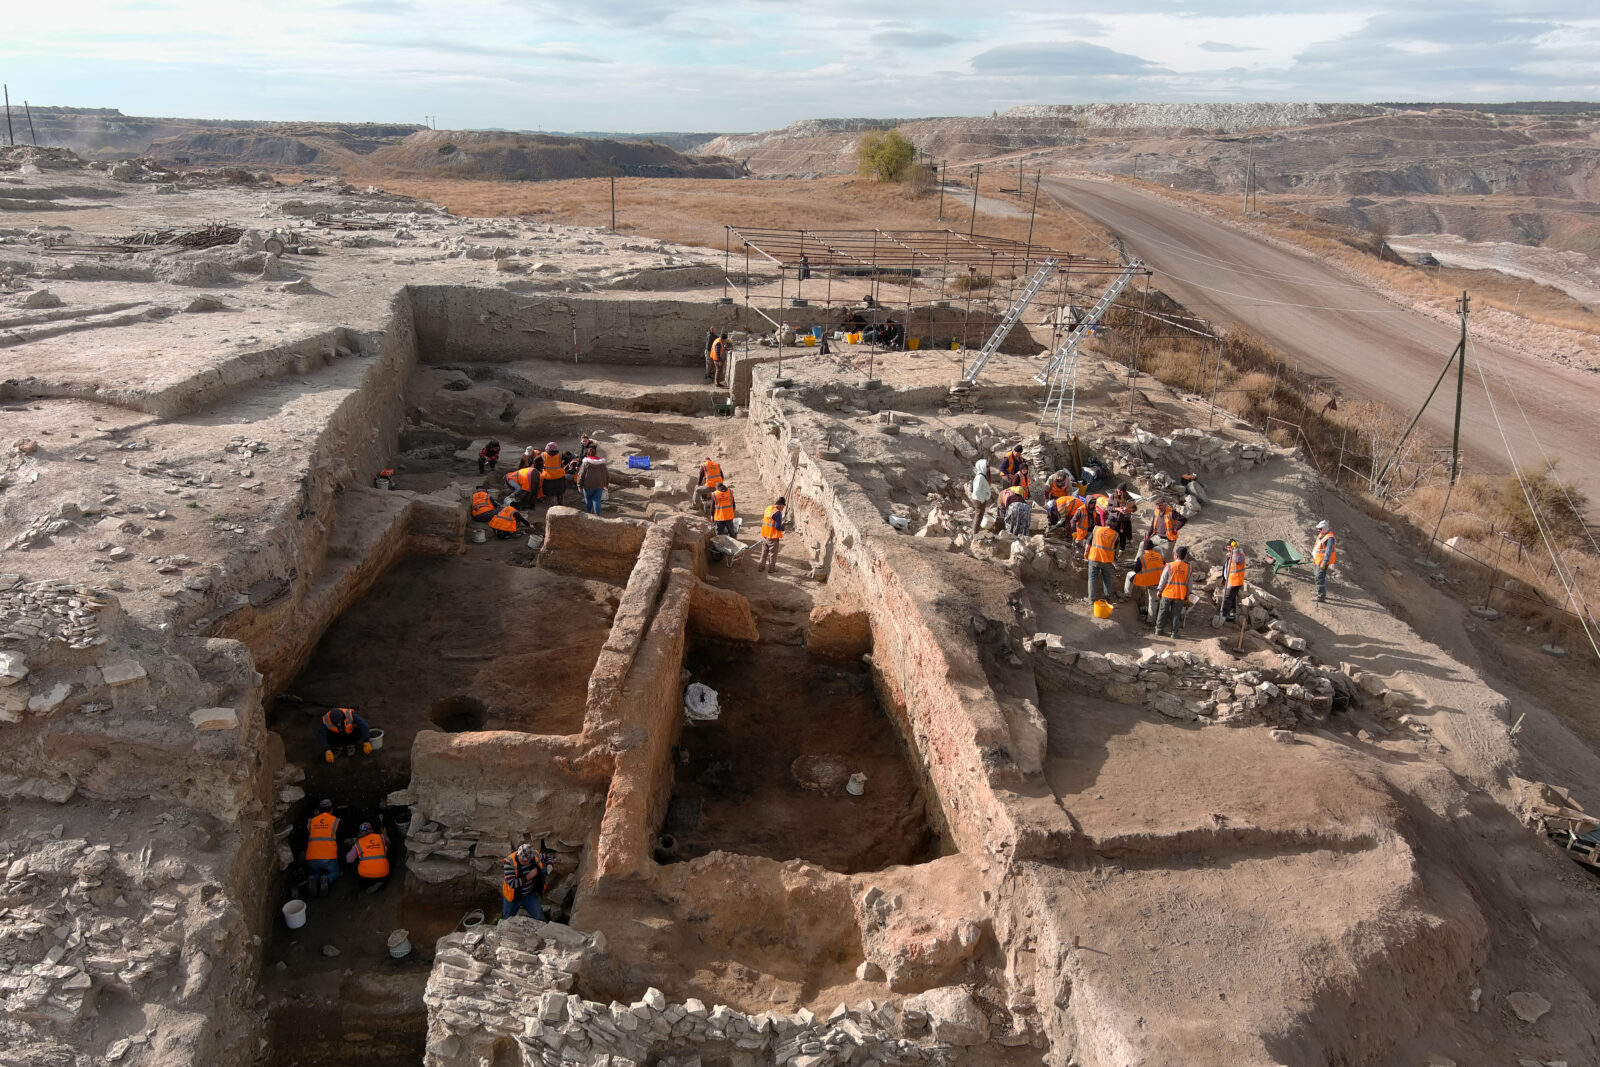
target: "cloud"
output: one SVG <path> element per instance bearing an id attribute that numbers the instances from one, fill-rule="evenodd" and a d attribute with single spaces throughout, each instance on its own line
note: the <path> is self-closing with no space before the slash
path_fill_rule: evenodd
<path id="1" fill-rule="evenodd" d="M 528 45 L 507 44 L 490 45 L 436 38 L 432 39 L 387 39 L 380 42 L 370 42 L 381 48 L 401 48 L 450 55 L 474 56 L 518 60 L 545 60 L 605 64 L 613 60 L 583 50 L 574 45 L 562 42 L 551 42 Z"/>
<path id="2" fill-rule="evenodd" d="M 417 8 L 410 0 L 341 0 L 332 6 L 332 11 L 362 15 L 380 15 L 389 16 L 415 13 Z"/>
<path id="3" fill-rule="evenodd" d="M 871 40 L 875 43 L 892 47 L 915 49 L 931 49 L 958 42 L 963 38 L 953 34 L 936 30 L 891 29 L 878 31 L 871 36 Z"/>
<path id="4" fill-rule="evenodd" d="M 1259 51 L 1260 47 L 1250 46 L 1245 46 L 1213 41 L 1201 42 L 1197 47 L 1204 51 L 1216 53 L 1229 53 Z"/>
<path id="5" fill-rule="evenodd" d="M 1017 44 L 997 46 L 972 57 L 971 64 L 974 70 L 983 73 L 1016 76 L 1126 76 L 1159 73 L 1165 69 L 1136 56 L 1082 41 L 1063 41 L 1034 44 Z"/>

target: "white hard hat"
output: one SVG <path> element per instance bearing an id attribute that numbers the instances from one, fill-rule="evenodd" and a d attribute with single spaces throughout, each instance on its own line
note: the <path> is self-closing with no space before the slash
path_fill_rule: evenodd
<path id="1" fill-rule="evenodd" d="M 1328 521 L 1324 519 L 1317 523 L 1315 528 L 1319 530 L 1324 530 L 1329 529 L 1329 525 Z"/>

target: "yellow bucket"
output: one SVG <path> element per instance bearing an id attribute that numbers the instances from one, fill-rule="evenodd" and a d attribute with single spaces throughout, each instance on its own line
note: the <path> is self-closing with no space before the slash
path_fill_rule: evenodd
<path id="1" fill-rule="evenodd" d="M 921 338 L 910 338 L 907 342 L 908 351 L 909 350 L 915 351 L 920 349 L 921 342 Z"/>
<path id="2" fill-rule="evenodd" d="M 857 344 L 861 343 L 861 335 L 858 331 L 854 333 L 848 333 L 846 336 L 846 341 L 851 344 Z"/>
<path id="3" fill-rule="evenodd" d="M 817 342 L 816 337 L 808 334 L 804 338 L 804 346 L 815 346 Z"/>
<path id="4" fill-rule="evenodd" d="M 955 351 L 959 350 L 961 346 L 959 341 L 955 340 L 952 340 L 950 346 L 951 350 Z"/>
<path id="5" fill-rule="evenodd" d="M 1102 599 L 1094 602 L 1093 607 L 1093 616 L 1098 619 L 1106 619 L 1110 617 L 1114 606 L 1108 601 Z"/>

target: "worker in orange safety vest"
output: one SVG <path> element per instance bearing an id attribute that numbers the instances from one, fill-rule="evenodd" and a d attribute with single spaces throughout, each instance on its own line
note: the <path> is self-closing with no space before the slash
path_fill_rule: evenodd
<path id="1" fill-rule="evenodd" d="M 340 820 L 332 814 L 332 800 L 324 799 L 318 804 L 318 813 L 307 822 L 307 845 L 304 857 L 310 874 L 309 889 L 316 897 L 326 897 L 331 883 L 337 879 L 341 873 L 337 841 Z"/>
<path id="2" fill-rule="evenodd" d="M 776 559 L 786 529 L 786 499 L 781 496 L 764 510 L 761 531 L 761 550 L 757 565 L 758 570 L 765 570 L 770 573 L 775 570 Z"/>
<path id="3" fill-rule="evenodd" d="M 363 753 L 370 754 L 372 750 L 370 729 L 366 721 L 351 708 L 337 707 L 328 710 L 321 718 L 320 733 L 326 762 L 331 763 L 335 761 L 335 747 L 361 745 Z"/>
<path id="4" fill-rule="evenodd" d="M 1158 586 L 1160 606 L 1156 621 L 1155 631 L 1158 636 L 1164 624 L 1171 620 L 1170 632 L 1175 640 L 1178 636 L 1189 601 L 1190 593 L 1191 567 L 1187 560 L 1188 552 L 1187 546 L 1174 549 L 1174 559 L 1163 569 Z"/>
<path id="5" fill-rule="evenodd" d="M 1316 571 L 1316 601 L 1321 602 L 1326 600 L 1327 571 L 1337 562 L 1337 540 L 1326 519 L 1319 521 L 1316 527 L 1316 539 L 1313 549 L 1312 561 Z"/>
<path id="6" fill-rule="evenodd" d="M 1088 599 L 1091 604 L 1098 600 L 1111 600 L 1114 594 L 1114 587 L 1116 531 L 1112 526 L 1096 525 L 1086 545 L 1085 558 L 1088 563 Z"/>
<path id="7" fill-rule="evenodd" d="M 538 499 L 552 500 L 553 505 L 560 506 L 566 487 L 566 466 L 556 442 L 548 442 L 544 451 L 536 456 L 535 463 L 539 471 L 539 484 Z"/>
<path id="8" fill-rule="evenodd" d="M 724 480 L 712 494 L 713 519 L 717 533 L 731 537 L 736 536 L 737 529 L 735 524 L 736 508 L 734 497 L 730 485 Z"/>
<path id="9" fill-rule="evenodd" d="M 724 476 L 721 465 L 709 456 L 700 464 L 698 480 L 691 499 L 692 507 L 699 508 L 707 502 L 718 487 L 722 484 Z"/>
<path id="10" fill-rule="evenodd" d="M 515 537 L 527 524 L 527 520 L 515 506 L 509 503 L 500 508 L 496 514 L 488 521 L 488 525 L 495 533 L 498 538 L 507 539 Z"/>
<path id="11" fill-rule="evenodd" d="M 488 492 L 480 488 L 472 494 L 470 506 L 470 516 L 472 521 L 487 523 L 497 510 L 497 508 Z"/>
<path id="12" fill-rule="evenodd" d="M 1131 597 L 1135 588 L 1145 590 L 1144 601 L 1138 604 L 1139 615 L 1152 619 L 1157 616 L 1157 591 L 1160 578 L 1167 562 L 1150 538 L 1146 537 L 1141 546 L 1138 566 L 1130 571 L 1125 582 L 1124 597 Z"/>
<path id="13" fill-rule="evenodd" d="M 541 484 L 538 473 L 530 464 L 506 474 L 505 481 L 509 494 L 505 501 L 519 508 L 531 506 L 538 497 Z"/>
<path id="14" fill-rule="evenodd" d="M 1236 540 L 1230 539 L 1224 558 L 1224 569 L 1225 591 L 1221 612 L 1225 621 L 1236 621 L 1237 611 L 1245 581 L 1246 556 Z"/>
<path id="15" fill-rule="evenodd" d="M 356 863 L 356 873 L 368 893 L 374 893 L 381 889 L 388 879 L 391 869 L 388 857 L 389 843 L 386 831 L 382 832 L 376 831 L 371 823 L 362 823 L 357 840 L 345 857 L 347 862 Z"/>
<path id="16" fill-rule="evenodd" d="M 548 868 L 548 856 L 527 843 L 520 845 L 503 859 L 502 898 L 502 921 L 512 918 L 520 910 L 524 910 L 535 920 L 543 921 L 545 917 L 540 896 L 543 890 Z"/>

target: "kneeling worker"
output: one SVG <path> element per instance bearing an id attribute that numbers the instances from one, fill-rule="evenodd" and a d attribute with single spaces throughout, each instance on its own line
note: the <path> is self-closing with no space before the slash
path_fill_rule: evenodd
<path id="1" fill-rule="evenodd" d="M 513 504 L 508 503 L 502 507 L 488 521 L 489 527 L 495 531 L 497 537 L 507 539 L 517 536 L 524 527 L 528 525 L 527 520 Z"/>
<path id="2" fill-rule="evenodd" d="M 490 495 L 487 491 L 480 488 L 473 493 L 469 507 L 471 522 L 487 523 L 495 514 L 497 509 Z"/>
<path id="3" fill-rule="evenodd" d="M 321 719 L 320 729 L 325 761 L 332 764 L 335 760 L 335 747 L 339 745 L 360 743 L 364 754 L 372 753 L 370 729 L 365 720 L 355 713 L 353 708 L 331 708 Z"/>
<path id="4" fill-rule="evenodd" d="M 365 887 L 365 892 L 374 893 L 381 889 L 386 882 L 390 873 L 388 854 L 389 843 L 386 832 L 376 832 L 371 823 L 361 823 L 358 839 L 345 858 L 347 862 L 356 863 L 356 873 Z"/>
<path id="5" fill-rule="evenodd" d="M 523 909 L 534 919 L 543 921 L 545 916 L 539 896 L 543 890 L 547 864 L 547 858 L 531 845 L 523 843 L 503 860 L 502 919 L 509 919 Z"/>
<path id="6" fill-rule="evenodd" d="M 318 813 L 309 820 L 307 825 L 308 841 L 304 856 L 310 875 L 310 892 L 316 897 L 327 897 L 330 886 L 341 874 L 337 842 L 340 820 L 332 814 L 332 800 L 324 799 L 318 804 Z"/>

